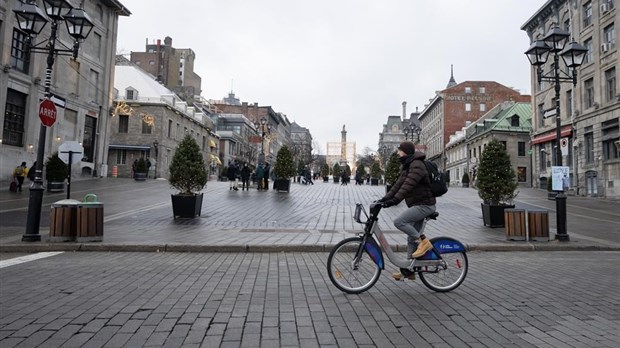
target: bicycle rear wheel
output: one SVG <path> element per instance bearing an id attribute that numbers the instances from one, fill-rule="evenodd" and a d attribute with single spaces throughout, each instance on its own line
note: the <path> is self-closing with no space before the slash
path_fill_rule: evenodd
<path id="1" fill-rule="evenodd" d="M 444 263 L 443 265 L 429 266 L 425 266 L 418 271 L 420 279 L 428 288 L 437 292 L 446 292 L 456 289 L 464 280 L 468 271 L 468 259 L 465 251 L 458 252 L 442 253 L 441 257 Z"/>
<path id="2" fill-rule="evenodd" d="M 336 287 L 342 291 L 353 294 L 361 293 L 371 288 L 378 280 L 381 273 L 381 269 L 371 258 L 365 250 L 363 250 L 364 246 L 362 245 L 363 237 L 352 237 L 343 240 L 336 245 L 330 252 L 327 262 L 327 269 L 330 280 Z"/>

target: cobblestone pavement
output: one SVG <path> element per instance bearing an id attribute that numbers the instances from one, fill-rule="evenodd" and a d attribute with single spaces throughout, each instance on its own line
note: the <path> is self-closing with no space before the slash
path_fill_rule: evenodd
<path id="1" fill-rule="evenodd" d="M 325 270 L 327 253 L 284 252 L 280 253 L 142 253 L 120 252 L 64 253 L 38 260 L 0 268 L 0 344 L 2 348 L 21 347 L 282 347 L 620 347 L 620 270 L 620 251 L 562 251 L 558 252 L 469 252 L 470 270 L 464 283 L 451 293 L 433 293 L 418 281 L 394 282 L 389 275 L 393 267 L 386 269 L 375 287 L 360 295 L 346 295 L 331 285 Z"/>
<path id="2" fill-rule="evenodd" d="M 95 193 L 104 205 L 105 216 L 103 243 L 48 243 L 50 204 L 65 198 L 65 194 L 45 194 L 42 212 L 41 232 L 42 242 L 21 243 L 27 214 L 28 196 L 0 191 L 0 251 L 15 252 L 46 250 L 128 250 L 207 251 L 215 250 L 248 251 L 290 250 L 325 251 L 340 240 L 359 231 L 361 226 L 353 221 L 352 216 L 356 202 L 368 204 L 384 194 L 385 186 L 351 185 L 345 186 L 317 181 L 315 185 L 293 184 L 290 193 L 228 190 L 228 183 L 212 181 L 207 184 L 201 217 L 194 219 L 173 219 L 170 198 L 171 189 L 165 180 L 150 180 L 143 182 L 117 178 L 104 178 L 72 182 L 72 198 L 80 198 L 89 193 Z M 549 210 L 551 241 L 506 241 L 503 228 L 489 228 L 483 226 L 479 199 L 475 189 L 452 187 L 446 195 L 438 199 L 439 220 L 427 224 L 427 236 L 449 235 L 469 245 L 470 250 L 529 250 L 620 249 L 620 202 L 580 197 L 569 197 L 567 206 L 569 242 L 553 241 L 555 230 L 555 202 L 547 200 L 545 190 L 521 189 L 516 204 L 517 208 Z M 404 234 L 396 230 L 390 221 L 406 207 L 402 204 L 382 211 L 379 225 L 386 233 L 391 244 L 401 248 L 406 244 Z"/>

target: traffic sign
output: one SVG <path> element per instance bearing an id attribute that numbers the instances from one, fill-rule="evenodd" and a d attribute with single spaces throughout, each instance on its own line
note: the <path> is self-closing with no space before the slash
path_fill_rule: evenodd
<path id="1" fill-rule="evenodd" d="M 75 141 L 65 141 L 59 146 L 58 151 L 58 155 L 61 160 L 69 165 L 69 155 L 71 155 L 71 162 L 76 163 L 80 162 L 83 157 L 83 153 L 84 151 L 82 146 L 79 142 Z"/>
<path id="2" fill-rule="evenodd" d="M 44 126 L 51 127 L 55 123 L 56 119 L 57 112 L 55 107 L 54 102 L 46 98 L 40 103 L 39 112 L 39 117 L 41 121 Z"/>
<path id="3" fill-rule="evenodd" d="M 563 156 L 567 156 L 568 154 L 568 142 L 569 144 L 568 138 L 562 138 L 560 139 L 560 143 L 561 151 Z"/>

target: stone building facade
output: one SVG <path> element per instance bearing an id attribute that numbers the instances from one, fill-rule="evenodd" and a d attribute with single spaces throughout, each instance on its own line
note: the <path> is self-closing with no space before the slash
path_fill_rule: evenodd
<path id="1" fill-rule="evenodd" d="M 583 64 L 577 70 L 577 80 L 575 85 L 569 82 L 561 83 L 560 96 L 560 118 L 563 155 L 562 164 L 570 168 L 571 187 L 569 193 L 587 196 L 620 199 L 620 97 L 617 78 L 618 64 L 618 46 L 616 41 L 619 33 L 619 13 L 614 0 L 585 1 L 549 0 L 529 18 L 522 27 L 532 42 L 544 38 L 553 27 L 557 26 L 568 31 L 572 39 L 588 48 Z M 534 185 L 540 188 L 550 175 L 551 168 L 556 162 L 556 117 L 543 118 L 545 111 L 554 107 L 554 84 L 547 82 L 538 83 L 535 69 L 532 68 L 532 86 L 533 129 L 532 140 L 534 169 L 536 180 Z M 551 72 L 552 56 L 543 68 L 544 73 Z M 566 65 L 560 60 L 560 68 L 564 69 Z M 565 71 L 571 76 L 573 72 Z"/>
<path id="2" fill-rule="evenodd" d="M 76 141 L 82 144 L 85 153 L 81 162 L 77 165 L 72 166 L 72 175 L 99 176 L 106 162 L 105 131 L 109 126 L 109 116 L 112 105 L 112 87 L 119 16 L 130 16 L 130 11 L 117 0 L 84 1 L 84 9 L 93 21 L 94 27 L 90 34 L 80 46 L 77 60 L 63 55 L 56 56 L 51 76 L 51 91 L 57 110 L 56 123 L 46 131 L 44 159 L 56 151 L 64 141 Z M 14 167 L 25 160 L 30 168 L 37 155 L 41 122 L 37 116 L 40 102 L 44 96 L 44 87 L 47 54 L 24 51 L 25 34 L 19 30 L 13 10 L 21 3 L 17 1 L 0 0 L 0 64 L 3 68 L 0 74 L 0 123 L 2 130 L 0 141 L 0 181 L 9 178 Z M 68 35 L 64 23 L 59 23 L 58 30 L 57 48 L 72 47 L 73 39 Z M 49 22 L 34 41 L 44 41 L 51 34 Z M 39 7 L 44 11 L 42 4 L 38 2 Z"/>

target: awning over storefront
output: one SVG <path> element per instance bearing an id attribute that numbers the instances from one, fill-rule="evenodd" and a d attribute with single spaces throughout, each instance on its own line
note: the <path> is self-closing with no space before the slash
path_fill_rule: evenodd
<path id="1" fill-rule="evenodd" d="M 112 149 L 131 150 L 150 150 L 151 147 L 150 146 L 138 145 L 133 145 L 115 144 L 111 144 L 107 147 L 111 150 Z"/>
<path id="2" fill-rule="evenodd" d="M 555 128 L 553 132 L 548 132 L 542 135 L 540 135 L 532 139 L 531 142 L 532 145 L 554 141 L 556 138 L 556 133 Z M 561 137 L 566 137 L 571 135 L 572 133 L 572 127 L 573 126 L 569 125 L 568 126 L 564 126 L 561 130 Z"/>
<path id="3" fill-rule="evenodd" d="M 221 165 L 222 164 L 218 156 L 210 154 L 210 159 L 216 163 L 217 165 Z"/>
<path id="4" fill-rule="evenodd" d="M 209 147 L 213 148 L 217 147 L 216 143 L 211 139 L 209 139 L 208 144 Z"/>

